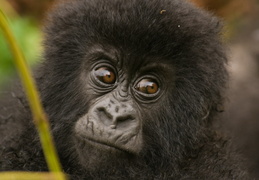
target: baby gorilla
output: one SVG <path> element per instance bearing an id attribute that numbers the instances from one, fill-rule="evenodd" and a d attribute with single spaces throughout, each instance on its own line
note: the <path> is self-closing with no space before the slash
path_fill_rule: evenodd
<path id="1" fill-rule="evenodd" d="M 219 107 L 223 102 L 223 94 L 228 76 L 225 67 L 226 59 L 222 45 L 219 37 L 220 25 L 217 19 L 182 0 L 75 0 L 60 4 L 49 17 L 48 25 L 45 29 L 45 45 L 44 61 L 40 67 L 36 79 L 40 91 L 43 104 L 50 120 L 52 131 L 64 171 L 73 179 L 247 179 L 246 171 L 241 168 L 241 163 L 237 155 L 230 150 L 228 143 L 215 131 L 211 125 L 218 114 Z M 12 123 L 3 123 L 3 114 L 1 127 L 9 135 L 2 133 L 0 156 L 0 169 L 5 170 L 47 171 L 47 169 L 39 142 L 39 138 L 33 125 L 29 109 L 24 97 L 12 92 L 17 102 L 24 104 L 14 109 L 5 110 L 12 116 Z M 7 108 L 4 101 L 1 106 Z"/>

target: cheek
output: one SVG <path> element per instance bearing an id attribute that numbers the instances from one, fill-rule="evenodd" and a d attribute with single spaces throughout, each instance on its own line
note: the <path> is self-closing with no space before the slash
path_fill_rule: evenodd
<path id="1" fill-rule="evenodd" d="M 172 110 L 172 107 L 166 99 L 167 98 L 161 98 L 160 100 L 153 104 L 143 108 L 142 114 L 143 128 L 143 134 L 149 138 L 152 139 L 152 138 L 159 139 L 160 137 L 160 140 L 156 141 L 151 141 L 154 142 L 161 142 L 161 139 L 162 139 L 167 140 L 169 135 L 174 133 L 176 126 L 175 127 L 176 119 L 176 118 Z"/>

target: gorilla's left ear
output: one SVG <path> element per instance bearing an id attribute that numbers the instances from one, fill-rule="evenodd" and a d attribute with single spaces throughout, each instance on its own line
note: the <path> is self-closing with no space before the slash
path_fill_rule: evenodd
<path id="1" fill-rule="evenodd" d="M 225 107 L 224 104 L 220 103 L 218 104 L 213 107 L 212 105 L 208 105 L 207 108 L 204 109 L 204 117 L 203 115 L 202 120 L 206 120 L 209 116 L 212 110 L 213 111 L 217 113 L 223 113 L 225 111 Z"/>
<path id="2" fill-rule="evenodd" d="M 202 120 L 206 120 L 210 114 L 210 108 L 209 108 L 205 111 L 204 112 L 204 117 L 203 115 Z"/>
<path id="3" fill-rule="evenodd" d="M 221 113 L 225 111 L 225 106 L 222 104 L 218 104 L 216 107 L 216 112 Z"/>

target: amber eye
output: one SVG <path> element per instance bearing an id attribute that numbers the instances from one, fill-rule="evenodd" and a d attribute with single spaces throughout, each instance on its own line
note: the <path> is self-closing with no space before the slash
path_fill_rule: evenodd
<path id="1" fill-rule="evenodd" d="M 107 84 L 111 84 L 115 83 L 116 79 L 114 71 L 111 68 L 107 67 L 101 67 L 97 69 L 96 69 L 94 73 L 97 78 L 102 82 Z"/>
<path id="2" fill-rule="evenodd" d="M 137 90 L 143 93 L 148 94 L 154 94 L 158 91 L 159 87 L 156 81 L 155 81 L 151 79 L 141 79 L 143 80 L 139 81 L 135 88 Z"/>

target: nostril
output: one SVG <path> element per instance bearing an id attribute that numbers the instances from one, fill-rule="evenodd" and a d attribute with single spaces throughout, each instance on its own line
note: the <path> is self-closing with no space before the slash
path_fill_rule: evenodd
<path id="1" fill-rule="evenodd" d="M 115 112 L 118 113 L 119 109 L 119 107 L 117 105 L 115 108 Z"/>
<path id="2" fill-rule="evenodd" d="M 97 110 L 101 112 L 101 111 L 105 111 L 105 108 L 103 107 L 97 107 Z"/>
<path id="3" fill-rule="evenodd" d="M 127 115 L 125 116 L 118 116 L 116 119 L 117 123 L 121 122 L 130 121 L 134 120 L 135 118 L 131 115 Z"/>
<path id="4" fill-rule="evenodd" d="M 103 107 L 98 107 L 97 109 L 97 113 L 101 120 L 102 119 L 111 119 L 114 117 Z"/>

